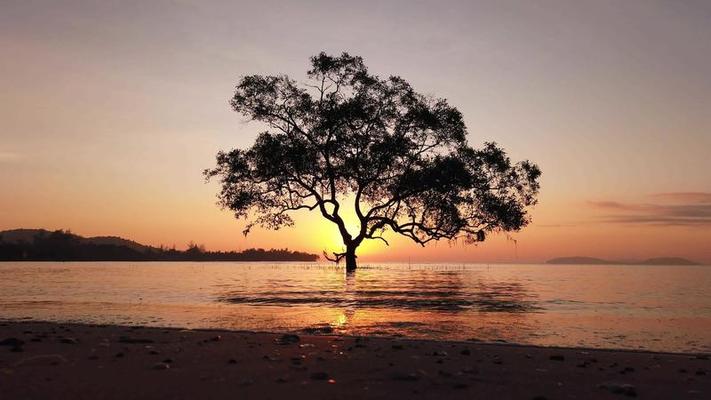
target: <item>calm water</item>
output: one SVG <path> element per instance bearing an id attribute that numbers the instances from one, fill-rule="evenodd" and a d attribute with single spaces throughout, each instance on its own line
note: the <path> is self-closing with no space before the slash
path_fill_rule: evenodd
<path id="1" fill-rule="evenodd" d="M 297 331 L 305 328 L 347 334 L 402 335 L 412 337 L 464 340 L 471 339 L 548 345 L 626 348 L 688 352 L 711 352 L 711 267 L 511 265 L 401 265 L 393 264 L 361 266 L 355 276 L 345 278 L 343 270 L 325 264 L 267 263 L 128 263 L 0 263 L 0 319 L 21 319 L 276 331 Z"/>

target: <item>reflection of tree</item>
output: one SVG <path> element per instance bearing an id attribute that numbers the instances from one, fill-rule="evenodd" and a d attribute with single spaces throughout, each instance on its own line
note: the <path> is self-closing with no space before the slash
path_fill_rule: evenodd
<path id="1" fill-rule="evenodd" d="M 526 313 L 538 310 L 535 297 L 522 283 L 514 281 L 500 282 L 487 282 L 481 279 L 467 284 L 464 279 L 469 271 L 436 271 L 423 269 L 410 271 L 384 271 L 388 276 L 377 275 L 377 280 L 368 273 L 357 277 L 351 273 L 346 276 L 344 289 L 332 288 L 281 289 L 284 285 L 274 286 L 274 290 L 257 293 L 248 293 L 241 291 L 226 293 L 219 298 L 223 301 L 234 303 L 245 303 L 257 305 L 321 305 L 341 308 L 352 316 L 356 310 L 369 308 L 375 309 L 441 311 L 452 313 L 468 311 L 514 313 Z"/>
<path id="2" fill-rule="evenodd" d="M 248 306 L 257 306 L 249 315 L 268 315 L 273 318 L 289 321 L 297 319 L 296 326 L 316 327 L 313 332 L 324 333 L 320 329 L 325 323 L 337 333 L 362 334 L 402 335 L 412 337 L 466 340 L 472 338 L 490 341 L 500 339 L 521 342 L 535 341 L 535 336 L 547 332 L 536 316 L 538 298 L 526 282 L 511 276 L 481 274 L 478 270 L 466 269 L 454 270 L 449 267 L 382 268 L 363 266 L 357 275 L 342 275 L 336 270 L 312 268 L 306 269 L 281 267 L 265 280 L 250 283 L 248 287 L 241 283 L 228 289 L 221 287 L 219 297 L 221 301 Z M 275 313 L 273 308 L 266 307 L 261 311 L 260 306 L 284 307 L 283 312 Z M 317 275 L 305 272 L 318 270 Z M 295 312 L 288 312 L 292 306 Z"/>

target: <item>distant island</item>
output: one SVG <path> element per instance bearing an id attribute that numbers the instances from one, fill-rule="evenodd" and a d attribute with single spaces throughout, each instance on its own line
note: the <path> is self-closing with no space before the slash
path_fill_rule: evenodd
<path id="1" fill-rule="evenodd" d="M 554 258 L 546 261 L 546 264 L 555 264 L 559 265 L 563 264 L 586 265 L 621 265 L 669 265 L 673 266 L 696 265 L 700 265 L 700 264 L 684 258 L 676 257 L 662 257 L 652 258 L 640 261 L 613 261 L 590 257 L 575 256 L 571 257 L 564 257 Z"/>
<path id="2" fill-rule="evenodd" d="M 171 248 L 147 246 L 131 240 L 113 236 L 83 237 L 65 230 L 50 231 L 42 229 L 14 229 L 0 232 L 0 261 L 317 261 L 318 255 L 284 249 L 248 249 L 243 251 L 218 252 L 208 251 L 202 246 L 190 243 L 187 250 L 183 251 Z"/>

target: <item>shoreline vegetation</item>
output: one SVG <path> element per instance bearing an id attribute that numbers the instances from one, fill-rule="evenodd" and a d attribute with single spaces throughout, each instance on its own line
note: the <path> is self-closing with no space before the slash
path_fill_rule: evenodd
<path id="1" fill-rule="evenodd" d="M 10 398 L 36 399 L 69 398 L 232 398 L 347 399 L 388 399 L 406 396 L 425 399 L 494 398 L 534 399 L 576 398 L 585 399 L 638 397 L 648 399 L 702 399 L 711 394 L 711 363 L 707 354 L 675 354 L 617 350 L 539 347 L 524 345 L 457 342 L 380 337 L 359 337 L 231 331 L 22 321 L 0 321 L 0 392 Z"/>
<path id="2" fill-rule="evenodd" d="M 202 246 L 193 243 L 189 244 L 187 250 L 178 250 L 173 248 L 147 246 L 134 241 L 112 236 L 106 236 L 86 238 L 64 230 L 50 231 L 42 229 L 14 229 L 0 232 L 0 261 L 287 261 L 310 262 L 319 260 L 319 255 L 285 249 L 248 249 L 241 251 L 208 251 Z"/>

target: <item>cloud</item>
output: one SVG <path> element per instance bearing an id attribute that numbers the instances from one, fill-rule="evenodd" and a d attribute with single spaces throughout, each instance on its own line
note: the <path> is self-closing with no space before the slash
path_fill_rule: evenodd
<path id="1" fill-rule="evenodd" d="M 659 193 L 651 195 L 653 197 L 658 198 L 664 201 L 677 201 L 695 203 L 711 203 L 711 193 L 699 192 L 673 192 L 671 193 Z"/>
<path id="2" fill-rule="evenodd" d="M 609 223 L 658 225 L 671 226 L 711 226 L 711 193 L 697 192 L 680 192 L 676 193 L 661 193 L 648 196 L 658 201 L 651 203 L 623 203 L 615 201 L 589 201 L 588 206 L 606 213 L 600 217 L 602 221 Z"/>
<path id="3" fill-rule="evenodd" d="M 560 224 L 534 224 L 533 226 L 541 228 L 566 228 L 575 227 L 578 225 L 576 224 L 570 224 L 562 223 Z"/>
<path id="4" fill-rule="evenodd" d="M 19 161 L 22 159 L 22 155 L 18 154 L 19 153 L 6 152 L 0 151 L 0 163 L 14 163 Z"/>

